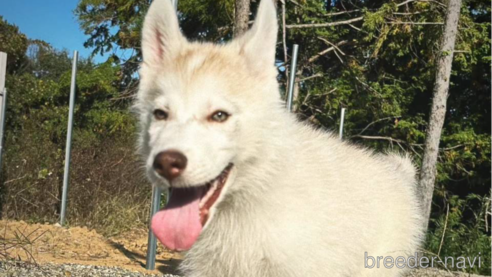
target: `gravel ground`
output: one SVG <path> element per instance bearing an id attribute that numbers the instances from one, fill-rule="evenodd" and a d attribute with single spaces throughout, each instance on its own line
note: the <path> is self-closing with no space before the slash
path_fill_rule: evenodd
<path id="1" fill-rule="evenodd" d="M 46 277 L 46 276 L 53 277 L 180 277 L 176 275 L 166 274 L 161 275 L 151 274 L 147 274 L 129 271 L 124 269 L 113 267 L 91 266 L 86 265 L 66 264 L 61 265 L 55 264 L 48 264 L 38 265 L 26 263 L 0 262 L 0 277 Z"/>
<path id="2" fill-rule="evenodd" d="M 106 277 L 181 277 L 177 275 L 165 274 L 149 274 L 134 272 L 119 268 L 113 267 L 94 266 L 70 264 L 63 264 L 63 265 L 48 263 L 50 264 L 37 265 L 29 263 L 17 262 L 0 262 L 0 277 L 23 277 L 27 276 L 32 277 Z M 405 277 L 483 277 L 478 275 L 471 275 L 463 273 L 450 272 L 434 269 L 420 269 L 409 272 Z"/>
<path id="3" fill-rule="evenodd" d="M 455 272 L 449 272 L 447 271 L 430 268 L 428 269 L 417 269 L 409 272 L 405 277 L 486 277 L 484 276 L 478 275 L 465 273 Z"/>

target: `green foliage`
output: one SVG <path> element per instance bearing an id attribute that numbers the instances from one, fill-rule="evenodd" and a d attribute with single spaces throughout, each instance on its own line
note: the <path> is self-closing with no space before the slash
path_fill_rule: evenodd
<path id="1" fill-rule="evenodd" d="M 9 72 L 14 72 L 20 68 L 22 63 L 24 60 L 26 49 L 27 51 L 28 42 L 27 38 L 24 34 L 20 33 L 18 27 L 10 24 L 5 21 L 1 15 L 0 18 L 0 51 L 8 54 L 8 68 Z"/>
<path id="2" fill-rule="evenodd" d="M 14 75 L 7 79 L 7 86 L 12 88 L 9 99 L 9 111 L 7 119 L 7 126 L 14 129 L 18 128 L 35 127 L 43 130 L 42 135 L 54 142 L 62 142 L 66 134 L 66 128 L 68 120 L 68 102 L 70 86 L 71 71 L 66 71 L 60 77 L 58 82 L 48 79 L 40 79 L 31 74 L 24 74 L 20 76 Z M 75 135 L 75 139 L 84 140 L 99 137 L 116 132 L 132 133 L 134 126 L 132 116 L 120 106 L 116 105 L 112 100 L 117 94 L 116 86 L 119 80 L 118 75 L 119 70 L 109 62 L 84 70 L 79 70 L 77 80 L 77 92 L 74 118 L 75 126 L 83 132 L 87 137 L 80 138 Z"/>
<path id="3" fill-rule="evenodd" d="M 490 274 L 491 262 L 489 258 L 491 254 L 490 242 L 490 238 L 487 234 L 490 230 L 490 225 L 487 218 L 487 213 L 490 209 L 490 198 L 471 193 L 464 200 L 455 195 L 449 199 L 446 213 L 431 221 L 436 225 L 434 232 L 428 234 L 427 244 L 428 256 L 437 256 L 443 261 L 448 257 L 470 257 L 470 260 L 477 256 L 476 265 L 472 268 L 467 268 L 464 272 L 471 273 L 475 273 Z M 447 266 L 449 270 L 463 270 L 456 267 Z M 478 267 L 478 257 L 481 257 L 481 263 Z"/>
<path id="4" fill-rule="evenodd" d="M 36 77 L 41 79 L 58 80 L 60 76 L 71 68 L 71 61 L 68 57 L 68 52 L 65 50 L 61 51 L 54 49 L 46 42 L 38 40 L 29 40 L 29 46 L 27 50 L 27 56 L 26 65 L 20 73 L 27 73 L 34 74 Z"/>
<path id="5" fill-rule="evenodd" d="M 119 100 L 119 90 L 122 80 L 121 68 L 111 60 L 96 66 L 87 60 L 80 60 L 78 66 L 77 85 L 75 105 L 71 171 L 69 198 L 68 220 L 72 224 L 81 224 L 96 228 L 106 234 L 112 234 L 145 224 L 150 198 L 150 186 L 144 184 L 143 176 L 136 174 L 140 166 L 134 152 L 135 125 L 134 118 L 129 111 L 129 101 Z M 71 74 L 71 61 L 67 51 L 59 51 L 42 41 L 30 41 L 25 39 L 24 53 L 17 59 L 24 61 L 21 67 L 7 75 L 6 85 L 9 89 L 6 124 L 4 160 L 1 177 L 0 190 L 0 209 L 2 217 L 39 222 L 57 222 L 63 172 L 68 117 Z M 11 26 L 5 30 L 18 30 L 0 19 L 0 26 Z M 20 32 L 18 37 L 25 38 Z"/>

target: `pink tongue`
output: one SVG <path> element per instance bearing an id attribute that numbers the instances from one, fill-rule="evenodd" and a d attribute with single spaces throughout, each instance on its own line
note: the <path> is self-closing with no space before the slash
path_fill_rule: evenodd
<path id="1" fill-rule="evenodd" d="M 204 192 L 204 188 L 194 188 L 192 189 L 173 189 L 169 202 L 163 210 L 155 214 L 152 219 L 151 228 L 158 239 L 168 248 L 172 250 L 188 250 L 196 241 L 202 229 L 199 212 L 199 202 Z"/>

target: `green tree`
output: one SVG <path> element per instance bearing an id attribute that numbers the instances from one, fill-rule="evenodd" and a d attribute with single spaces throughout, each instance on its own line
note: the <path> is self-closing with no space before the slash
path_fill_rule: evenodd
<path id="1" fill-rule="evenodd" d="M 19 51 L 17 45 L 1 44 L 2 50 L 9 52 L 9 70 L 6 80 L 9 96 L 7 108 L 3 160 L 0 177 L 0 214 L 3 218 L 43 222 L 58 222 L 58 213 L 68 115 L 68 108 L 72 62 L 67 51 L 55 49 L 44 41 L 30 40 L 14 26 L 0 19 L 0 39 L 11 38 L 15 41 L 24 43 Z M 146 181 L 138 174 L 134 174 L 139 167 L 134 151 L 134 138 L 135 126 L 134 119 L 129 110 L 129 102 L 118 98 L 122 79 L 121 68 L 112 60 L 96 65 L 85 59 L 80 59 L 78 66 L 76 101 L 74 117 L 74 129 L 69 198 L 68 222 L 97 228 L 104 233 L 113 234 L 145 223 L 139 219 L 145 218 L 150 198 L 150 186 L 142 185 Z"/>
<path id="2" fill-rule="evenodd" d="M 65 50 L 61 51 L 54 49 L 52 46 L 45 42 L 40 40 L 31 40 L 27 49 L 27 58 L 26 65 L 23 70 L 23 72 L 32 73 L 37 77 L 43 79 L 51 79 L 56 80 L 61 77 L 62 74 L 69 70 L 70 70 L 72 61 L 69 57 L 68 51 Z"/>
<path id="3" fill-rule="evenodd" d="M 8 63 L 7 67 L 10 72 L 14 72 L 20 69 L 24 60 L 26 51 L 28 46 L 28 39 L 24 34 L 20 33 L 18 27 L 7 22 L 0 15 L 0 51 L 4 52 L 8 54 Z"/>

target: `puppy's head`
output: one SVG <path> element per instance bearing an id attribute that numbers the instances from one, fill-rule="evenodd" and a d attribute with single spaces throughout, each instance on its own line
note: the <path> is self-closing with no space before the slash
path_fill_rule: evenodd
<path id="1" fill-rule="evenodd" d="M 142 127 L 141 132 L 141 146 L 151 180 L 158 184 L 182 187 L 202 185 L 214 179 L 237 159 L 247 158 L 238 152 L 251 134 L 243 133 L 249 125 L 261 124 L 260 111 L 279 101 L 276 77 L 277 71 L 274 65 L 277 28 L 276 13 L 273 0 L 262 1 L 253 27 L 245 35 L 226 44 L 217 45 L 208 43 L 189 42 L 182 34 L 179 28 L 177 16 L 170 0 L 154 0 L 145 19 L 142 37 L 143 61 L 140 72 L 140 87 L 137 98 L 137 106 Z"/>
<path id="2" fill-rule="evenodd" d="M 227 44 L 192 43 L 187 41 L 180 32 L 177 16 L 169 0 L 154 0 L 145 19 L 142 40 L 143 61 L 140 73 L 141 79 L 136 105 L 140 118 L 140 148 L 146 163 L 147 174 L 153 183 L 162 187 L 170 187 L 171 196 L 166 208 L 155 215 L 152 220 L 152 229 L 161 242 L 171 249 L 182 250 L 189 249 L 199 237 L 202 229 L 212 219 L 218 203 L 222 201 L 236 174 L 236 166 L 261 154 L 257 147 L 262 141 L 258 134 L 272 108 L 280 105 L 276 76 L 277 72 L 274 66 L 277 30 L 276 11 L 272 0 L 262 0 L 253 28 L 244 35 Z"/>

